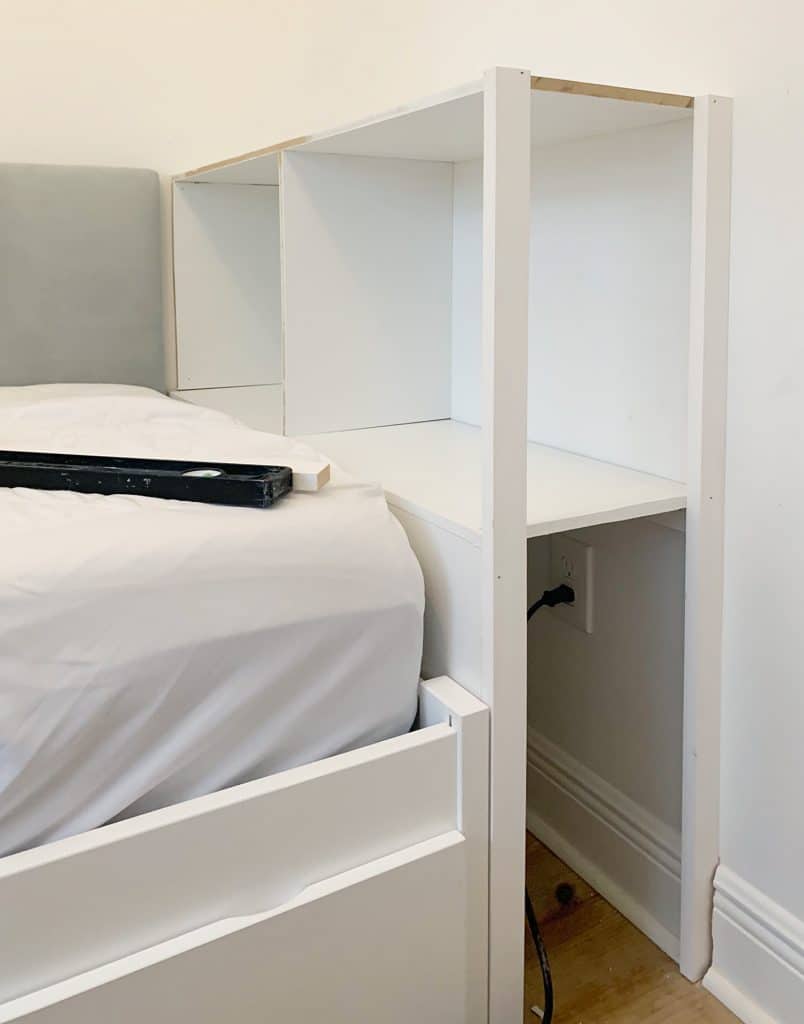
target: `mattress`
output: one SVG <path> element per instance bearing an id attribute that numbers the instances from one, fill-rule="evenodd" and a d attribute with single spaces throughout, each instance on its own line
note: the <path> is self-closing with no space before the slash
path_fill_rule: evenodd
<path id="1" fill-rule="evenodd" d="M 318 493 L 292 493 L 270 509 L 242 509 L 124 495 L 105 496 L 0 488 L 0 855 L 402 733 L 414 720 L 421 653 L 424 594 L 420 568 L 379 487 L 354 480 L 333 466 L 332 482 Z M 146 388 L 104 385 L 45 385 L 0 389 L 0 448 L 7 449 L 265 463 L 303 467 L 316 453 L 298 441 L 255 431 L 221 413 L 174 400 Z"/>

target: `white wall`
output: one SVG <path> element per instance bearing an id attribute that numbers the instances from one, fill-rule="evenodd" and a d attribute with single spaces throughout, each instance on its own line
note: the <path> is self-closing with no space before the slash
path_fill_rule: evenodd
<path id="1" fill-rule="evenodd" d="M 1 0 L 0 95 L 4 95 L 0 160 L 148 165 L 168 173 L 409 99 L 472 77 L 491 64 L 523 65 L 546 75 L 681 92 L 723 92 L 736 98 L 727 501 L 722 860 L 735 877 L 751 885 L 766 902 L 756 913 L 786 912 L 779 963 L 791 962 L 796 928 L 804 931 L 804 805 L 801 799 L 804 637 L 797 614 L 804 605 L 804 555 L 799 536 L 804 487 L 800 439 L 804 428 L 804 304 L 801 275 L 804 66 L 800 54 L 804 12 L 798 0 L 681 0 L 672 5 L 586 0 L 560 4 L 539 0 L 411 0 L 403 5 L 356 0 L 280 3 L 132 0 L 112 4 L 101 0 Z M 751 971 L 740 947 L 722 936 L 735 932 L 735 899 L 730 899 L 716 947 L 716 981 L 746 1016 L 753 1012 L 744 992 L 789 1024 L 801 1017 L 761 972 Z M 746 929 L 756 961 L 765 955 Z"/>
<path id="2" fill-rule="evenodd" d="M 529 347 L 528 437 L 539 442 L 674 479 L 686 478 L 686 415 L 690 229 L 691 121 L 676 121 L 534 149 L 532 160 L 532 198 Z M 480 423 L 481 164 L 475 161 L 455 165 L 453 273 L 453 418 L 472 423 Z"/>
<path id="3" fill-rule="evenodd" d="M 553 613 L 539 611 L 529 626 L 529 724 L 669 826 L 679 830 L 681 821 L 681 767 L 684 533 L 645 519 L 573 531 L 571 535 L 594 549 L 594 632 L 583 633 Z M 539 571 L 550 545 L 548 537 L 529 541 L 530 570 L 529 590 L 534 600 L 552 582 Z"/>

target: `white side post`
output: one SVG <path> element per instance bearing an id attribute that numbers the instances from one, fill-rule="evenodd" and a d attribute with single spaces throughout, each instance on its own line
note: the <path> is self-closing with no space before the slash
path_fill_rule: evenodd
<path id="1" fill-rule="evenodd" d="M 419 717 L 421 726 L 448 721 L 458 733 L 458 827 L 465 838 L 467 898 L 466 931 L 466 960 L 467 964 L 465 1024 L 486 1024 L 488 1009 L 488 914 L 489 710 L 483 703 L 447 676 L 422 682 L 420 690 Z"/>
<path id="2" fill-rule="evenodd" d="M 511 1024 L 521 1021 L 523 993 L 523 914 L 527 688 L 526 669 L 526 461 L 528 270 L 530 222 L 530 74 L 522 70 L 498 68 L 486 73 L 484 85 L 482 348 L 483 384 L 483 545 L 483 670 L 491 700 L 491 781 L 489 884 L 489 1019 L 492 1024 Z"/>
<path id="3" fill-rule="evenodd" d="M 722 641 L 724 494 L 727 353 L 729 289 L 731 138 L 731 101 L 722 97 L 703 96 L 695 99 L 693 155 L 690 348 L 689 355 L 688 500 L 686 538 L 686 592 L 681 915 L 680 968 L 691 981 L 700 979 L 711 962 L 713 881 L 719 855 L 720 758 Z"/>

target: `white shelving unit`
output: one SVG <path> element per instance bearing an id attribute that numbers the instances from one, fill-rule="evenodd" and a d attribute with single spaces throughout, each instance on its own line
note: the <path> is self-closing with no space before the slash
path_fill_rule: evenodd
<path id="1" fill-rule="evenodd" d="M 380 481 L 424 568 L 426 591 L 424 675 L 452 677 L 491 706 L 489 884 L 474 885 L 467 939 L 472 969 L 466 980 L 467 1021 L 505 1024 L 521 1020 L 525 787 L 526 634 L 526 541 L 530 537 L 686 509 L 685 742 L 680 964 L 687 977 L 700 978 L 709 961 L 713 872 L 717 859 L 723 467 L 730 165 L 730 102 L 720 98 L 671 95 L 538 77 L 521 70 L 497 69 L 458 90 L 335 130 L 302 137 L 188 171 L 174 181 L 174 233 L 179 395 L 228 410 L 265 429 L 259 389 L 271 390 L 270 422 L 301 435 L 356 476 Z"/>

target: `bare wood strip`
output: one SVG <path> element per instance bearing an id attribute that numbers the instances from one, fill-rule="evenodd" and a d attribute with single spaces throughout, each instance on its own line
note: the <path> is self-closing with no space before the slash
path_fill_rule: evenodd
<path id="1" fill-rule="evenodd" d="M 176 175 L 173 180 L 180 180 L 241 163 L 256 158 L 284 150 L 308 142 L 312 136 L 300 136 L 279 143 L 202 166 Z"/>
<path id="2" fill-rule="evenodd" d="M 574 95 L 581 95 L 681 108 L 693 108 L 694 98 L 690 96 L 633 89 L 622 87 L 589 83 L 535 76 L 531 76 L 531 90 L 558 92 Z"/>

